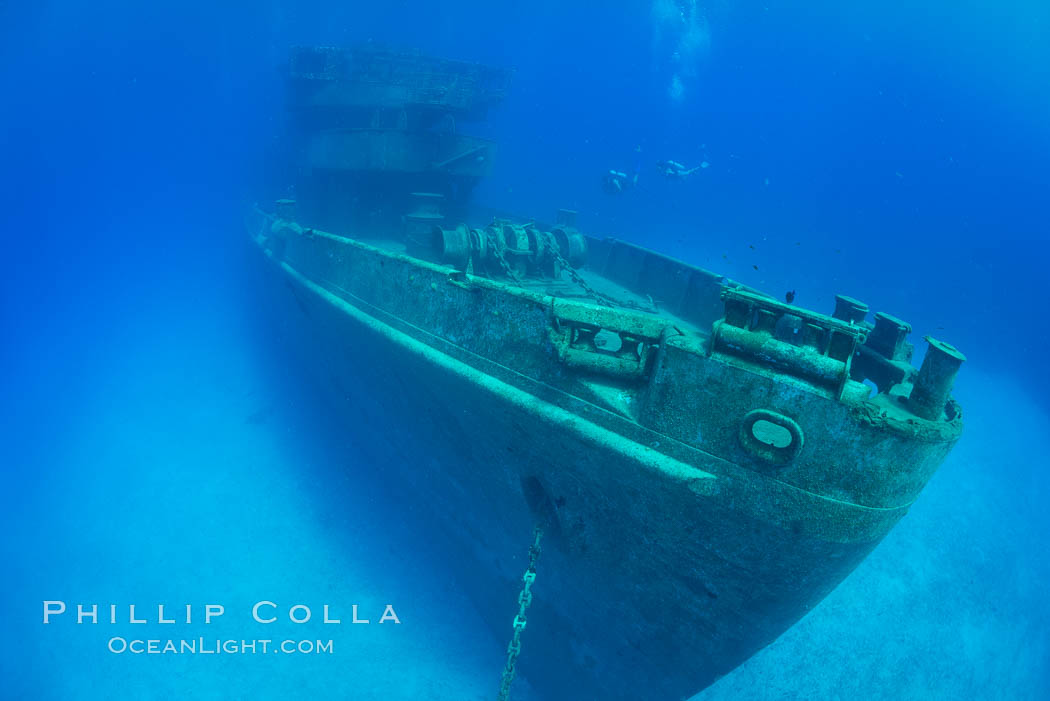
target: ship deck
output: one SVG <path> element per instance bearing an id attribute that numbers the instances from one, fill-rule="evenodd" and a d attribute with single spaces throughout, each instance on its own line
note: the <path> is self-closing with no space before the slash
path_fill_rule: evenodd
<path id="1" fill-rule="evenodd" d="M 504 282 L 525 290 L 558 298 L 582 301 L 617 308 L 629 309 L 633 312 L 657 316 L 683 331 L 688 331 L 705 337 L 710 335 L 710 327 L 703 328 L 672 313 L 648 296 L 642 295 L 615 281 L 587 268 L 580 268 L 575 271 L 591 289 L 611 301 L 601 300 L 575 281 L 564 271 L 558 280 L 533 278 Z M 391 239 L 371 238 L 356 238 L 359 242 L 388 252 L 409 255 L 403 242 Z"/>

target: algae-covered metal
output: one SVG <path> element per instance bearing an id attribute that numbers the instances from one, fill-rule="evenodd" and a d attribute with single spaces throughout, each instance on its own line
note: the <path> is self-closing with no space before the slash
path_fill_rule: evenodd
<path id="1" fill-rule="evenodd" d="M 459 556 L 463 584 L 500 638 L 508 636 L 522 569 L 522 552 L 537 524 L 547 533 L 543 564 L 518 664 L 543 698 L 676 699 L 697 692 L 774 639 L 839 583 L 900 519 L 961 434 L 961 412 L 949 392 L 963 355 L 932 338 L 921 370 L 911 366 L 910 325 L 885 313 L 869 316 L 864 303 L 842 296 L 830 316 L 785 304 L 744 285 L 632 244 L 580 233 L 574 213 L 561 211 L 552 224 L 510 217 L 473 219 L 465 200 L 452 201 L 449 172 L 405 173 L 376 166 L 375 181 L 427 187 L 381 198 L 399 216 L 371 217 L 360 207 L 334 208 L 317 189 L 301 213 L 291 200 L 256 218 L 252 233 L 267 262 L 271 292 L 288 340 L 349 414 L 348 427 L 376 457 L 377 467 L 417 496 Z M 406 428 L 393 437 L 378 428 L 394 422 Z M 307 126 L 297 137 L 310 143 L 317 134 Z"/>

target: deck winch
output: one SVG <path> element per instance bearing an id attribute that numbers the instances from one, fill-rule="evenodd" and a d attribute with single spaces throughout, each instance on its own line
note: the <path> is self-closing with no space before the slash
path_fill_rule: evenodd
<path id="1" fill-rule="evenodd" d="M 462 223 L 450 228 L 435 224 L 429 228 L 428 246 L 421 250 L 412 250 L 416 255 L 450 265 L 462 272 L 498 278 L 524 279 L 533 278 L 552 280 L 559 279 L 562 269 L 584 263 L 587 248 L 584 236 L 574 229 L 564 227 L 547 230 L 532 222 L 522 224 L 504 219 L 495 219 L 491 224 L 480 228 L 471 228 Z M 416 217 L 410 222 L 406 216 L 405 236 L 417 236 L 415 227 L 424 221 Z"/>

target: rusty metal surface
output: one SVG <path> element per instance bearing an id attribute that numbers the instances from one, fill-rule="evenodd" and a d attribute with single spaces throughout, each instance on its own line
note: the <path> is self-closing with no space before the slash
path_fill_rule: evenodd
<path id="1" fill-rule="evenodd" d="M 700 690 L 780 634 L 839 583 L 902 517 L 962 433 L 962 413 L 950 390 L 965 356 L 945 342 L 932 338 L 921 368 L 913 367 L 909 323 L 881 311 L 870 321 L 866 303 L 840 294 L 829 315 L 790 305 L 717 274 L 633 244 L 581 233 L 575 212 L 561 209 L 553 223 L 503 216 L 480 222 L 470 216 L 469 190 L 493 160 L 491 143 L 457 134 L 452 117 L 476 116 L 503 97 L 506 74 L 466 64 L 366 48 L 293 51 L 291 102 L 308 177 L 299 184 L 308 206 L 282 201 L 272 216 L 259 212 L 252 231 L 272 278 L 267 287 L 284 315 L 305 367 L 320 372 L 328 386 L 358 386 L 375 401 L 357 409 L 347 428 L 382 446 L 379 461 L 433 512 L 434 520 L 463 555 L 464 582 L 500 636 L 506 631 L 504 591 L 513 591 L 521 566 L 509 558 L 538 521 L 552 524 L 529 634 L 540 640 L 520 662 L 534 685 L 550 690 L 579 687 L 583 698 L 678 699 Z M 391 437 L 372 428 L 394 417 L 412 429 Z M 391 456 L 430 455 L 427 469 Z M 388 242 L 373 245 L 360 232 Z"/>
<path id="2" fill-rule="evenodd" d="M 378 250 L 345 238 L 318 233 L 296 237 L 286 244 L 285 258 L 306 276 L 342 294 L 351 295 L 472 354 L 580 398 L 595 402 L 595 385 L 605 383 L 628 400 L 640 426 L 666 437 L 665 451 L 676 443 L 709 453 L 819 495 L 865 506 L 889 509 L 908 505 L 916 496 L 961 431 L 961 411 L 950 401 L 937 419 L 924 419 L 911 411 L 909 403 L 885 392 L 871 397 L 869 388 L 850 376 L 850 365 L 864 331 L 841 320 L 785 305 L 726 286 L 726 314 L 707 335 L 657 315 L 574 299 L 563 299 Z M 761 409 L 776 412 L 801 426 L 807 442 L 796 458 L 785 464 L 770 464 L 738 439 L 739 423 L 748 412 Z M 821 327 L 822 343 L 811 345 L 812 336 L 782 342 L 775 337 L 776 322 L 757 315 L 772 308 L 797 315 L 805 325 Z M 599 331 L 618 338 L 621 346 L 611 351 L 594 343 Z M 765 309 L 752 309 L 747 323 L 733 316 L 741 299 Z M 836 351 L 837 335 L 849 341 Z"/>
<path id="3" fill-rule="evenodd" d="M 286 239 L 275 274 L 294 281 L 295 303 L 285 303 L 306 356 L 326 358 L 325 370 L 376 399 L 359 431 L 398 415 L 411 426 L 384 464 L 428 503 L 452 540 L 463 546 L 470 591 L 497 628 L 507 622 L 501 589 L 514 589 L 518 565 L 509 555 L 536 518 L 523 494 L 523 481 L 534 479 L 557 506 L 558 546 L 549 548 L 547 585 L 537 596 L 529 656 L 522 657 L 522 668 L 540 688 L 572 682 L 610 699 L 680 698 L 708 684 L 780 633 L 839 582 L 907 510 L 910 479 L 922 480 L 950 446 L 954 434 L 934 443 L 881 423 L 878 413 L 859 411 L 817 386 L 770 369 L 766 375 L 707 354 L 705 337 L 698 333 L 666 334 L 657 317 L 529 292 L 507 283 L 479 278 L 459 286 L 451 269 L 320 232 L 300 233 L 287 227 L 278 229 Z M 552 330 L 571 323 L 590 323 L 656 341 L 662 355 L 643 377 L 622 378 L 579 369 L 558 359 Z M 735 429 L 756 405 L 796 416 L 807 438 L 796 465 L 781 470 L 743 452 Z M 597 375 L 646 408 L 636 420 L 604 407 L 589 387 Z M 435 467 L 419 471 L 397 454 L 432 453 Z M 855 486 L 856 475 L 879 467 L 884 473 L 873 485 Z M 876 507 L 857 502 L 896 491 L 903 495 Z M 853 464 L 858 470 L 842 476 L 833 467 Z M 273 282 L 270 287 L 288 296 L 288 286 Z M 615 622 L 602 612 L 616 606 Z M 262 242 L 272 252 L 274 237 Z"/>

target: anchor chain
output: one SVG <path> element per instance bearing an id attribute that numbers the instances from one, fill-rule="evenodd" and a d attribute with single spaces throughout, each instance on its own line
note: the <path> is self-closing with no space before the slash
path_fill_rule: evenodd
<path id="1" fill-rule="evenodd" d="M 486 238 L 489 247 L 504 273 L 510 278 L 519 283 L 522 282 L 521 277 L 511 267 L 504 257 L 501 243 L 497 241 L 496 235 L 486 230 Z"/>
<path id="2" fill-rule="evenodd" d="M 548 248 L 561 268 L 565 270 L 574 283 L 584 290 L 586 294 L 601 303 L 614 307 L 626 308 L 655 314 L 658 311 L 651 298 L 648 306 L 628 300 L 619 300 L 596 290 L 588 284 L 580 274 L 565 258 L 558 249 L 557 245 L 552 242 Z M 485 234 L 488 247 L 505 275 L 519 284 L 523 282 L 522 278 L 510 265 L 504 255 L 502 242 L 490 231 L 486 229 Z"/>
<path id="3" fill-rule="evenodd" d="M 570 278 L 590 296 L 600 302 L 609 306 L 627 308 L 652 313 L 657 311 L 650 297 L 651 306 L 647 306 L 628 300 L 618 300 L 602 293 L 591 287 L 574 267 L 567 261 L 556 247 L 552 247 L 551 251 L 559 265 L 567 272 Z"/>
<path id="4" fill-rule="evenodd" d="M 529 551 L 529 563 L 523 577 L 524 586 L 518 597 L 519 610 L 513 621 L 513 635 L 507 649 L 507 660 L 502 676 L 498 701 L 508 701 L 510 689 L 516 673 L 516 662 L 521 650 L 520 635 L 527 625 L 526 612 L 532 602 L 533 597 L 531 589 L 536 577 L 536 566 L 541 551 L 540 542 L 543 534 L 540 527 L 536 527 L 534 531 L 534 539 Z"/>

